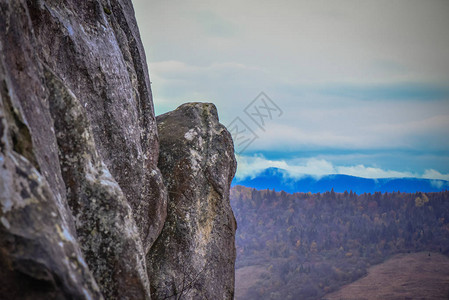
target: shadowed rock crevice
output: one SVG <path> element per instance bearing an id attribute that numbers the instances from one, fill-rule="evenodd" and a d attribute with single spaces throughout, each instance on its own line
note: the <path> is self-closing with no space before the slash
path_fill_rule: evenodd
<path id="1" fill-rule="evenodd" d="M 6 82 L 2 81 L 0 84 L 0 93 L 4 104 L 5 116 L 8 120 L 11 143 L 14 151 L 19 154 L 25 157 L 35 168 L 39 170 L 39 166 L 34 155 L 32 141 L 30 132 L 27 125 L 23 121 L 19 112 L 15 110 L 12 104 Z"/>

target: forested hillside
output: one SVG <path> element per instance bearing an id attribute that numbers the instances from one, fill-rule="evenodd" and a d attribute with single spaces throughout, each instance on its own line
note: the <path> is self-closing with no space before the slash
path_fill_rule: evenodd
<path id="1" fill-rule="evenodd" d="M 237 261 L 236 296 L 245 299 L 315 299 L 365 275 L 368 267 L 381 262 L 393 254 L 406 252 L 431 251 L 449 255 L 449 192 L 429 193 L 378 193 L 357 195 L 351 192 L 340 193 L 328 192 L 320 194 L 302 193 L 290 194 L 268 190 L 259 191 L 237 185 L 231 192 L 231 200 L 238 224 L 236 239 L 237 249 Z M 238 280 L 241 274 L 254 277 L 247 280 Z"/>

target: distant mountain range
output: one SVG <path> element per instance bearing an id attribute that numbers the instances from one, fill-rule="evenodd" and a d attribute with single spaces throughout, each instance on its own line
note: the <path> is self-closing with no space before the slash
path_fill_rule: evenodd
<path id="1" fill-rule="evenodd" d="M 449 190 L 449 182 L 444 180 L 436 180 L 416 178 L 389 178 L 373 179 L 344 175 L 328 175 L 321 177 L 306 176 L 298 178 L 293 178 L 288 175 L 286 170 L 275 168 L 269 168 L 254 178 L 247 178 L 240 180 L 235 178 L 232 185 L 241 185 L 258 189 L 275 189 L 277 192 L 282 190 L 289 193 L 302 192 L 310 192 L 314 193 L 331 191 L 333 188 L 335 192 L 343 193 L 345 191 L 352 191 L 358 194 L 380 192 L 397 192 L 397 191 L 409 193 L 422 192 L 436 192 Z"/>

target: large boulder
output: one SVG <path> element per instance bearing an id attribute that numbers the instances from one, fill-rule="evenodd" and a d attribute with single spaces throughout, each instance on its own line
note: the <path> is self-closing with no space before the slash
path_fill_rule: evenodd
<path id="1" fill-rule="evenodd" d="M 169 195 L 167 219 L 161 234 L 153 246 L 148 256 L 148 265 L 150 276 L 153 299 L 234 299 L 234 273 L 235 249 L 234 240 L 236 224 L 229 200 L 230 185 L 236 169 L 236 163 L 231 136 L 224 126 L 219 123 L 215 105 L 207 103 L 187 103 L 173 111 L 157 117 L 157 121 L 160 139 L 160 155 L 158 165 L 162 173 Z"/>

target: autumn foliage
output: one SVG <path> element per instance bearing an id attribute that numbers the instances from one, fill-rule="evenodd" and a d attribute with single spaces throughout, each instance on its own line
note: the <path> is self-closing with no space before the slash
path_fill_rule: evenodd
<path id="1" fill-rule="evenodd" d="M 406 252 L 435 251 L 449 255 L 449 192 L 431 193 L 378 193 L 357 195 L 351 192 L 340 193 L 328 192 L 320 194 L 302 193 L 291 194 L 269 190 L 260 191 L 236 185 L 231 192 L 231 201 L 238 224 L 236 239 L 237 249 L 236 269 L 248 266 L 262 266 L 266 270 L 249 290 L 244 299 L 315 299 L 365 275 L 368 267 L 381 262 L 393 254 Z"/>

